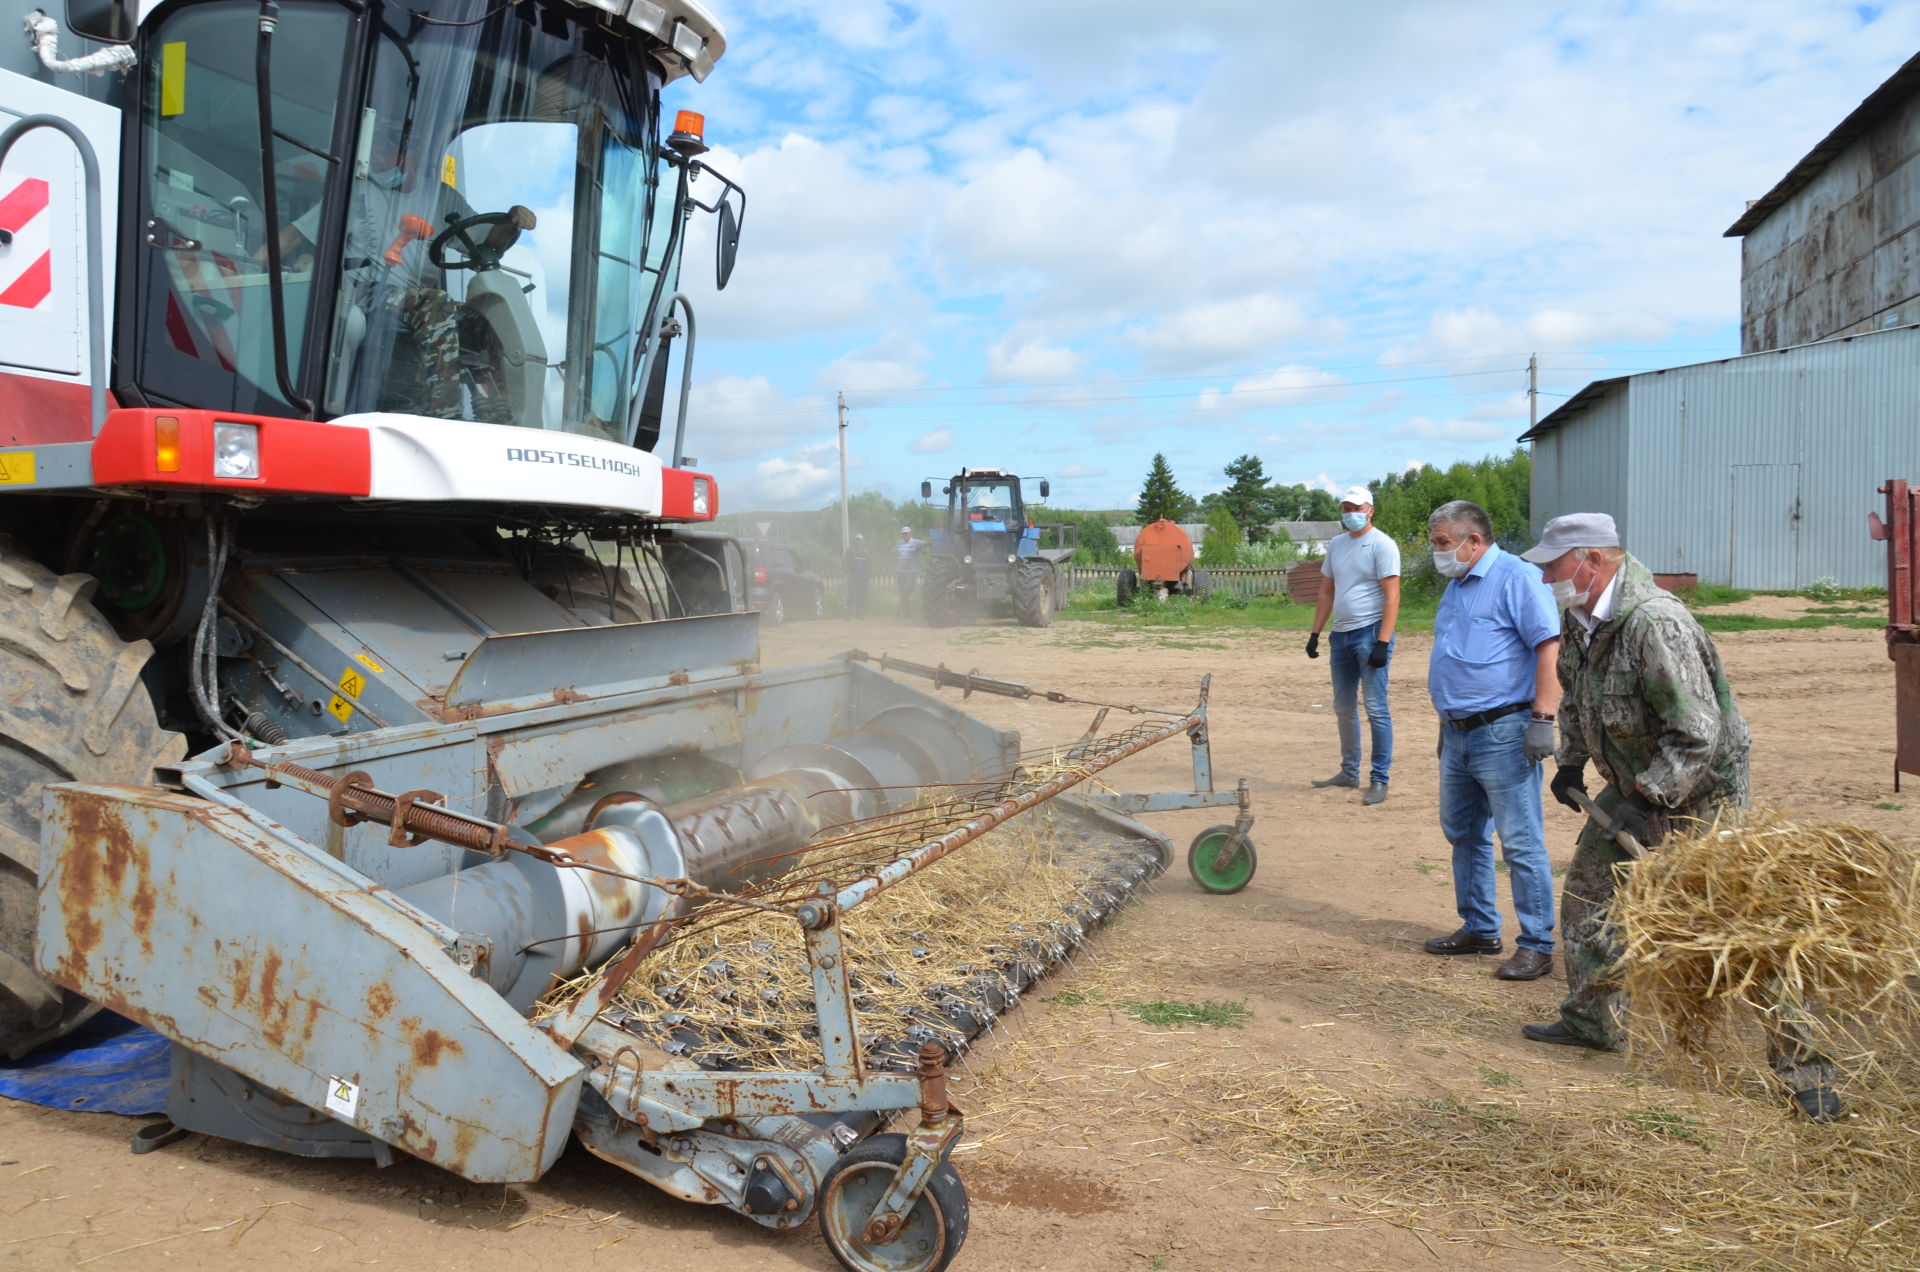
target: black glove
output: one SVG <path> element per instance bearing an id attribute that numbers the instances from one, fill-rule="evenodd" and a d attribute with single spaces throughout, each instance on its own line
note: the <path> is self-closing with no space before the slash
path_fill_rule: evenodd
<path id="1" fill-rule="evenodd" d="M 1387 665 L 1391 647 L 1390 641 L 1376 640 L 1368 659 L 1368 665 L 1373 668 L 1379 668 Z"/>
<path id="2" fill-rule="evenodd" d="M 1316 631 L 1310 634 L 1306 646 L 1306 654 L 1311 659 L 1317 659 L 1319 655 L 1320 633 Z"/>
<path id="3" fill-rule="evenodd" d="M 1563 765 L 1558 767 L 1550 783 L 1550 792 L 1559 803 L 1575 811 L 1584 811 L 1575 802 L 1569 792 L 1578 789 L 1583 795 L 1588 793 L 1584 781 L 1584 766 Z"/>
<path id="4" fill-rule="evenodd" d="M 1654 829 L 1653 819 L 1659 812 L 1644 794 L 1637 789 L 1615 810 L 1613 825 L 1610 832 L 1614 835 L 1624 830 L 1643 846 L 1650 847 L 1658 843 L 1662 834 Z"/>

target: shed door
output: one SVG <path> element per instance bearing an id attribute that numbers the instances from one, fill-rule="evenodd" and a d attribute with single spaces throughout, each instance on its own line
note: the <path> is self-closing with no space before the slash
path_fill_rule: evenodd
<path id="1" fill-rule="evenodd" d="M 1731 468 L 1732 522 L 1731 587 L 1786 592 L 1802 587 L 1800 572 L 1801 523 L 1800 464 L 1776 465 L 1736 465 Z"/>

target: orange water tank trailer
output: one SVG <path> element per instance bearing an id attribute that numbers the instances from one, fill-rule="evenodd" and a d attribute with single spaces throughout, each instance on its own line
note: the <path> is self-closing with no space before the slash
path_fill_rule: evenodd
<path id="1" fill-rule="evenodd" d="M 1134 545 L 1135 568 L 1141 582 L 1171 584 L 1179 581 L 1193 561 L 1195 553 L 1191 538 L 1176 522 L 1160 518 L 1142 528 Z"/>

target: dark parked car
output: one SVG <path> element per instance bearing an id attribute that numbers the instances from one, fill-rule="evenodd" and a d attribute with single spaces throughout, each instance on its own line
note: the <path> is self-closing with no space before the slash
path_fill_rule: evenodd
<path id="1" fill-rule="evenodd" d="M 778 625 L 792 618 L 821 618 L 825 612 L 823 580 L 820 575 L 806 569 L 786 542 L 773 539 L 742 539 L 749 567 L 749 600 L 751 608 L 766 615 L 769 622 Z"/>

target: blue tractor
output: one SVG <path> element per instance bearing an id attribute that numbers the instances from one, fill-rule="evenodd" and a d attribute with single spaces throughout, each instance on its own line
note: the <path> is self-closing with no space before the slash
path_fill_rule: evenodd
<path id="1" fill-rule="evenodd" d="M 943 528 L 932 530 L 923 606 L 930 625 L 950 626 L 960 615 L 1002 600 L 1011 600 L 1015 618 L 1024 626 L 1045 627 L 1065 601 L 1066 581 L 1063 566 L 1076 550 L 1077 526 L 1035 523 L 1028 520 L 1020 477 L 1001 470 L 963 470 L 941 488 L 949 500 Z M 932 499 L 932 481 L 922 481 L 922 498 Z M 1042 500 L 1049 495 L 1049 483 L 1044 478 L 1037 483 Z"/>

